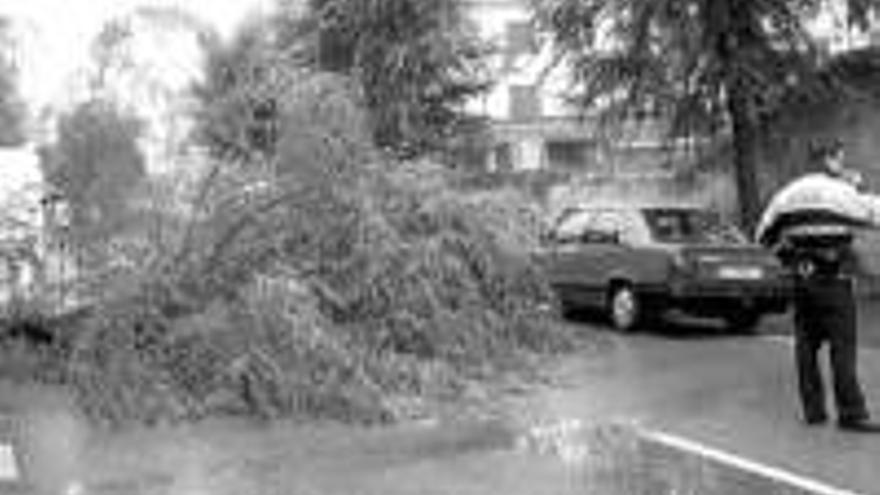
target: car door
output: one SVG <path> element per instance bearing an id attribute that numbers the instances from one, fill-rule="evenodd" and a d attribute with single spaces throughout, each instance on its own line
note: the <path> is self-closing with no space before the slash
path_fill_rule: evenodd
<path id="1" fill-rule="evenodd" d="M 584 252 L 589 254 L 583 257 L 580 264 L 587 268 L 580 272 L 583 278 L 582 285 L 590 287 L 590 296 L 598 304 L 604 304 L 610 281 L 629 271 L 628 264 L 632 250 L 627 246 L 627 235 L 629 231 L 626 224 L 626 217 L 622 211 L 617 209 L 608 209 L 598 212 L 584 238 L 585 247 Z"/>
<path id="2" fill-rule="evenodd" d="M 581 243 L 584 233 L 595 216 L 596 211 L 579 209 L 566 211 L 560 216 L 551 232 L 551 241 L 547 256 L 546 272 L 552 285 L 557 289 L 563 299 L 579 303 L 582 299 L 582 289 L 578 283 L 579 277 L 574 273 L 577 269 L 577 258 L 582 247 Z"/>
<path id="3" fill-rule="evenodd" d="M 613 261 L 619 251 L 617 241 L 619 234 L 619 224 L 614 220 L 618 217 L 610 210 L 584 210 L 571 215 L 560 223 L 556 231 L 556 240 L 550 277 L 556 287 L 560 289 L 565 297 L 581 304 L 598 305 L 604 304 L 605 293 L 607 289 L 607 276 L 613 268 Z"/>

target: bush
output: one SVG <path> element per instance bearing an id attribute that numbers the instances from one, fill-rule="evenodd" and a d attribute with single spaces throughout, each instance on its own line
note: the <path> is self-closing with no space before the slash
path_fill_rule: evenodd
<path id="1" fill-rule="evenodd" d="M 574 341 L 553 319 L 554 297 L 538 267 L 531 262 L 527 247 L 534 244 L 537 208 L 513 190 L 473 194 L 457 190 L 449 173 L 432 164 L 387 162 L 371 149 L 357 123 L 357 106 L 342 86 L 323 79 L 320 84 L 304 85 L 289 106 L 288 132 L 279 145 L 280 161 L 265 167 L 252 163 L 223 165 L 180 250 L 160 250 L 120 297 L 102 299 L 99 309 L 80 326 L 65 357 L 65 381 L 75 387 L 88 415 L 113 422 L 186 420 L 219 414 L 243 414 L 269 418 L 283 416 L 332 418 L 347 421 L 385 421 L 407 413 L 408 398 L 434 398 L 460 390 L 465 381 L 500 370 L 523 369 L 531 354 L 567 350 Z"/>

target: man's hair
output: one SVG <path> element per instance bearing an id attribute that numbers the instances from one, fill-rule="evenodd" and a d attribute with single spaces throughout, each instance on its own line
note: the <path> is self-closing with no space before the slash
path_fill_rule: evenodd
<path id="1" fill-rule="evenodd" d="M 836 155 L 844 149 L 843 142 L 837 138 L 826 138 L 824 139 L 817 139 L 810 142 L 808 148 L 808 154 L 809 162 L 813 167 L 824 171 L 825 165 L 825 160 L 829 157 Z"/>

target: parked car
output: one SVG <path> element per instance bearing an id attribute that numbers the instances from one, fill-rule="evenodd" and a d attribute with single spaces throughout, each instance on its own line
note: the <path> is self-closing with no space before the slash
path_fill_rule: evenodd
<path id="1" fill-rule="evenodd" d="M 546 235 L 538 258 L 544 264 L 552 285 L 557 290 L 564 307 L 593 306 L 606 310 L 614 326 L 621 330 L 629 330 L 654 319 L 671 308 L 696 316 L 724 318 L 734 329 L 749 330 L 755 327 L 764 314 L 785 312 L 792 294 L 791 279 L 776 257 L 769 251 L 748 241 L 738 229 L 721 221 L 718 215 L 696 206 L 650 205 L 592 206 L 569 207 L 560 214 Z"/>

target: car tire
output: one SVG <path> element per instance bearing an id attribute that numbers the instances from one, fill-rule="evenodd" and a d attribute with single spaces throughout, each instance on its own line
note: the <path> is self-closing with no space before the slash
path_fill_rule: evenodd
<path id="1" fill-rule="evenodd" d="M 630 332 L 638 328 L 645 319 L 644 308 L 641 299 L 630 283 L 618 283 L 611 286 L 609 291 L 607 307 L 608 314 L 611 324 L 616 330 L 624 332 Z"/>
<path id="2" fill-rule="evenodd" d="M 727 315 L 725 318 L 729 330 L 736 333 L 743 334 L 752 334 L 756 332 L 762 318 L 762 313 L 745 309 L 741 310 L 741 311 Z"/>

